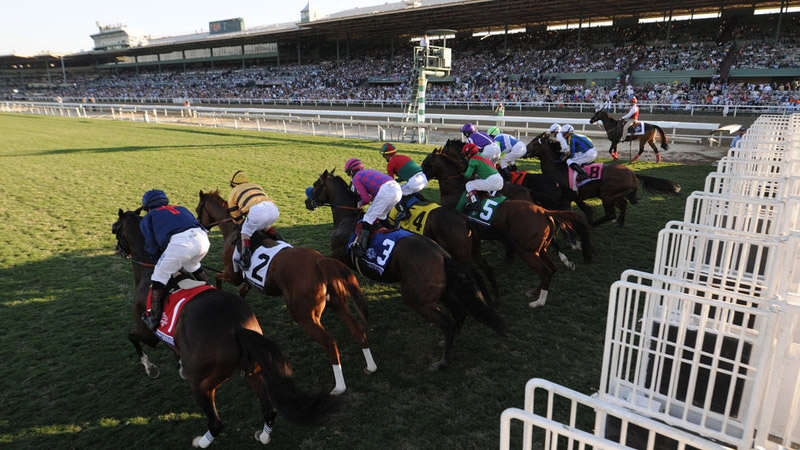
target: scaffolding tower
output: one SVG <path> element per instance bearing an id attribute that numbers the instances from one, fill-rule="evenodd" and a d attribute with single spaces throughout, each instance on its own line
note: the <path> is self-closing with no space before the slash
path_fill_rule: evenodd
<path id="1" fill-rule="evenodd" d="M 418 124 L 414 127 L 404 126 L 402 132 L 401 140 L 411 139 L 411 143 L 427 143 L 427 134 L 424 126 L 425 120 L 425 98 L 428 81 L 428 77 L 445 77 L 449 75 L 452 61 L 451 49 L 446 47 L 448 35 L 455 35 L 455 30 L 439 29 L 428 31 L 418 46 L 414 46 L 414 78 L 409 95 L 409 101 L 405 109 L 404 124 Z M 432 41 L 440 39 L 443 41 L 441 46 L 432 45 Z"/>

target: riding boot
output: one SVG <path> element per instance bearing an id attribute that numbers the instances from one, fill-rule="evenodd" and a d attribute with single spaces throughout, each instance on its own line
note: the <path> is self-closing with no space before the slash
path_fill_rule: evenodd
<path id="1" fill-rule="evenodd" d="M 640 154 L 636 154 L 632 159 L 631 162 L 633 162 L 637 161 L 640 156 Z"/>
<path id="2" fill-rule="evenodd" d="M 398 211 L 396 218 L 398 222 L 405 220 L 410 216 L 408 209 L 405 205 L 406 198 L 404 195 L 399 202 L 395 206 Z"/>
<path id="3" fill-rule="evenodd" d="M 252 253 L 250 246 L 250 239 L 242 239 L 241 242 L 242 242 L 241 246 L 240 257 L 236 262 L 239 267 L 244 271 L 248 270 L 251 260 Z"/>
<path id="4" fill-rule="evenodd" d="M 371 223 L 361 222 L 361 226 L 360 233 L 353 242 L 350 247 L 351 251 L 357 256 L 363 258 L 368 247 L 368 243 L 369 239 L 373 226 Z"/>
<path id="5" fill-rule="evenodd" d="M 147 327 L 154 331 L 159 327 L 162 313 L 162 305 L 166 290 L 165 285 L 159 282 L 153 282 L 151 286 L 151 309 L 145 312 L 141 318 Z"/>
<path id="6" fill-rule="evenodd" d="M 656 154 L 656 162 L 659 163 L 661 162 L 661 157 L 660 153 L 656 153 L 655 156 Z"/>
<path id="7" fill-rule="evenodd" d="M 474 191 L 469 191 L 466 195 L 467 204 L 463 207 L 465 212 L 478 211 L 480 210 L 480 203 L 477 196 L 477 191 L 473 190 Z"/>
<path id="8" fill-rule="evenodd" d="M 573 163 L 569 166 L 578 174 L 576 180 L 576 181 L 580 182 L 588 178 L 589 176 L 578 163 Z"/>
<path id="9" fill-rule="evenodd" d="M 202 267 L 197 270 L 193 272 L 192 271 L 192 275 L 196 280 L 205 282 L 207 284 L 211 285 L 211 282 L 208 275 L 206 273 Z"/>

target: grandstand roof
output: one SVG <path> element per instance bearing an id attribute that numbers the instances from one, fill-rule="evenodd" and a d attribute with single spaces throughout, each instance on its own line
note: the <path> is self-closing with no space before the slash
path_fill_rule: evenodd
<path id="1" fill-rule="evenodd" d="M 266 42 L 291 41 L 313 37 L 323 37 L 329 39 L 353 39 L 419 36 L 431 29 L 446 28 L 461 32 L 495 30 L 527 26 L 548 25 L 616 19 L 648 17 L 671 14 L 674 16 L 691 13 L 717 12 L 721 10 L 781 7 L 781 0 L 757 1 L 729 0 L 690 0 L 655 2 L 644 0 L 620 0 L 614 1 L 584 0 L 477 0 L 456 1 L 452 0 L 404 0 L 370 7 L 348 9 L 308 23 L 287 23 L 253 27 L 241 32 L 211 35 L 207 33 L 152 39 L 149 45 L 121 50 L 85 52 L 63 56 L 72 65 L 91 65 L 112 60 L 121 55 L 140 55 L 213 46 L 238 45 Z M 58 58 L 52 55 L 27 56 L 0 56 L 0 68 L 7 69 L 13 65 L 33 63 L 41 64 Z M 800 0 L 790 0 L 783 6 L 799 6 Z"/>

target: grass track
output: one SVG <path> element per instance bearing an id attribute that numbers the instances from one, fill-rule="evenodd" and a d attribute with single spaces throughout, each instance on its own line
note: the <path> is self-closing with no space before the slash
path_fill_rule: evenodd
<path id="1" fill-rule="evenodd" d="M 135 209 L 145 189 L 162 188 L 174 203 L 195 209 L 199 190 L 221 189 L 227 195 L 226 179 L 234 170 L 243 169 L 273 197 L 282 211 L 277 227 L 288 241 L 329 253 L 330 209 L 308 212 L 303 206 L 304 190 L 324 169 L 341 168 L 348 157 L 361 157 L 367 167 L 386 168 L 376 142 L 175 126 L 0 114 L 0 320 L 0 446 L 10 448 L 185 448 L 206 429 L 205 420 L 190 394 L 188 384 L 179 378 L 170 351 L 163 345 L 147 352 L 162 368 L 161 379 L 148 380 L 126 336 L 132 324 L 130 308 L 133 286 L 130 264 L 114 254 L 114 239 L 109 230 L 118 208 Z M 597 254 L 593 265 L 584 265 L 576 252 L 569 253 L 579 266 L 574 273 L 559 265 L 546 307 L 531 311 L 522 292 L 539 282 L 519 261 L 503 267 L 501 249 L 487 243 L 490 262 L 500 270 L 504 301 L 499 313 L 508 321 L 510 338 L 502 339 L 470 318 L 456 341 L 451 368 L 440 374 L 426 371 L 431 355 L 438 357 L 440 333 L 402 304 L 395 287 L 360 280 L 371 306 L 370 340 L 379 371 L 372 376 L 364 375 L 362 353 L 339 321 L 329 312 L 322 320 L 339 342 L 347 386 L 345 411 L 324 428 L 300 429 L 278 418 L 271 449 L 484 449 L 497 447 L 500 413 L 508 406 L 522 407 L 525 381 L 539 376 L 589 394 L 599 385 L 609 285 L 627 268 L 651 270 L 658 232 L 668 220 L 682 218 L 685 199 L 650 196 L 640 191 L 641 202 L 630 209 L 625 229 L 609 224 L 593 230 Z M 303 389 L 332 389 L 333 377 L 326 354 L 287 316 L 282 299 L 250 294 L 247 300 L 255 309 L 266 334 L 282 346 Z M 251 436 L 261 425 L 257 403 L 243 380 L 235 377 L 218 390 L 218 409 L 227 426 L 212 448 L 261 448 Z M 701 188 L 710 167 L 637 163 L 633 169 L 681 183 L 684 195 Z M 220 268 L 221 235 L 215 229 L 207 265 Z M 432 146 L 399 145 L 399 149 L 420 163 Z M 528 159 L 519 165 L 531 171 L 539 168 Z"/>

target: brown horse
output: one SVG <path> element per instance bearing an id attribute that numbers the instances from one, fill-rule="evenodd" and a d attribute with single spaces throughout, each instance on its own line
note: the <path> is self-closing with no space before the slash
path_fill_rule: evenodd
<path id="1" fill-rule="evenodd" d="M 514 242 L 514 250 L 526 264 L 540 276 L 540 284 L 536 289 L 525 292 L 528 297 L 538 296 L 537 300 L 528 304 L 532 307 L 545 305 L 550 284 L 556 269 L 548 255 L 548 247 L 555 237 L 557 231 L 574 232 L 581 238 L 584 260 L 590 263 L 592 254 L 592 248 L 588 225 L 580 215 L 570 211 L 548 211 L 531 202 L 512 199 L 508 199 L 498 205 L 493 215 L 490 230 L 499 230 L 509 235 Z M 455 206 L 465 192 L 464 187 L 466 180 L 462 175 L 466 169 L 468 163 L 462 159 L 459 151 L 461 144 L 455 141 L 449 141 L 441 150 L 434 150 L 423 162 L 422 167 L 428 179 L 438 178 L 441 191 L 442 204 Z"/>
<path id="2" fill-rule="evenodd" d="M 258 321 L 250 307 L 237 295 L 213 289 L 198 294 L 184 305 L 174 331 L 174 351 L 179 360 L 181 377 L 189 381 L 194 398 L 206 414 L 208 421 L 208 430 L 205 435 L 193 438 L 192 444 L 196 447 L 206 448 L 222 430 L 224 426 L 218 414 L 215 402 L 215 392 L 222 383 L 238 371 L 246 373 L 250 385 L 259 400 L 265 424 L 264 428 L 256 432 L 256 439 L 265 444 L 269 442 L 277 411 L 291 422 L 303 425 L 319 424 L 336 409 L 338 402 L 335 398 L 323 393 L 311 395 L 298 391 L 291 377 L 291 368 L 275 343 L 264 336 Z M 144 237 L 139 229 L 140 210 L 123 212 L 120 208 L 118 220 L 112 225 L 112 232 L 117 237 L 117 253 L 132 259 L 136 287 L 133 304 L 133 314 L 137 325 L 128 335 L 150 377 L 155 379 L 159 374 L 159 368 L 149 361 L 141 346 L 142 342 L 153 347 L 160 341 L 140 318 L 144 311 L 154 264 L 144 250 Z"/>
<path id="3" fill-rule="evenodd" d="M 650 192 L 677 195 L 682 187 L 670 180 L 638 174 L 625 166 L 617 164 L 604 164 L 600 180 L 593 180 L 579 187 L 577 193 L 568 187 L 568 169 L 565 162 L 561 161 L 557 153 L 559 149 L 547 137 L 546 133 L 542 133 L 527 145 L 528 155 L 536 157 L 540 160 L 542 173 L 559 182 L 566 195 L 573 199 L 584 213 L 588 221 L 594 226 L 610 221 L 616 221 L 621 228 L 624 224 L 627 203 L 635 204 L 638 202 L 637 191 L 640 180 L 646 190 Z M 601 220 L 593 221 L 593 212 L 591 208 L 581 201 L 590 198 L 600 198 L 606 215 Z M 616 217 L 615 206 L 619 211 L 619 218 Z"/>
<path id="4" fill-rule="evenodd" d="M 328 304 L 360 344 L 367 363 L 364 373 L 373 374 L 377 368 L 372 356 L 363 326 L 352 314 L 345 300 L 349 296 L 353 300 L 356 310 L 366 323 L 368 312 L 367 304 L 356 278 L 348 268 L 338 260 L 327 258 L 315 250 L 303 247 L 291 247 L 279 251 L 271 260 L 263 283 L 265 295 L 283 295 L 290 315 L 295 322 L 299 323 L 307 334 L 324 348 L 332 362 L 336 385 L 331 393 L 340 394 L 347 390 L 341 367 L 340 357 L 336 341 L 321 324 L 322 313 Z M 235 284 L 243 282 L 241 272 L 234 272 L 233 250 L 239 240 L 240 229 L 229 220 L 228 203 L 216 192 L 204 193 L 201 189 L 199 202 L 196 209 L 198 220 L 207 228 L 219 225 L 225 240 L 223 255 L 224 272 L 216 275 L 217 287 L 225 281 Z M 258 232 L 253 238 L 253 244 L 273 247 L 277 242 Z"/>
<path id="5" fill-rule="evenodd" d="M 662 128 L 654 124 L 649 123 L 645 123 L 644 130 L 644 134 L 637 136 L 630 134 L 622 138 L 619 135 L 621 128 L 619 127 L 620 121 L 611 117 L 604 109 L 598 109 L 590 120 L 590 125 L 599 120 L 602 122 L 608 138 L 612 144 L 608 152 L 616 159 L 617 149 L 617 144 L 620 142 L 638 141 L 639 145 L 639 149 L 638 153 L 631 161 L 637 160 L 643 152 L 646 144 L 649 144 L 652 149 L 655 153 L 657 162 L 661 162 L 661 156 L 658 149 L 655 144 L 656 133 L 659 134 L 661 141 L 661 148 L 668 151 L 668 138 Z"/>
<path id="6" fill-rule="evenodd" d="M 348 242 L 362 213 L 360 209 L 356 207 L 358 200 L 343 179 L 325 170 L 314 183 L 305 206 L 311 211 L 322 205 L 330 205 L 333 216 L 334 228 L 331 238 L 332 255 L 373 280 L 385 282 L 399 282 L 401 295 L 404 302 L 421 316 L 441 329 L 445 337 L 443 354 L 440 360 L 431 364 L 430 370 L 444 369 L 449 363 L 454 339 L 469 314 L 503 336 L 505 324 L 492 306 L 486 301 L 481 279 L 470 266 L 454 260 L 437 243 L 426 237 L 414 234 L 386 244 L 386 255 L 385 270 L 381 273 L 353 259 L 346 251 Z M 451 314 L 444 312 L 439 304 L 444 306 Z"/>

